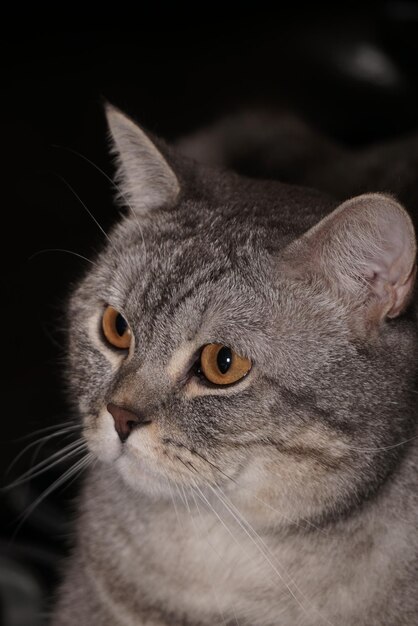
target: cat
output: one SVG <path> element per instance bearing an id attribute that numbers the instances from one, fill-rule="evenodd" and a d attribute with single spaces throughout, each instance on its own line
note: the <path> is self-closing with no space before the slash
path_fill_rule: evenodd
<path id="1" fill-rule="evenodd" d="M 216 624 L 250 626 L 416 626 L 418 622 L 418 456 L 417 417 L 418 325 L 415 293 L 416 243 L 412 219 L 396 197 L 376 191 L 338 200 L 325 191 L 273 181 L 247 178 L 220 167 L 202 164 L 183 154 L 197 147 L 191 140 L 175 148 L 145 132 L 125 114 L 109 104 L 106 114 L 118 167 L 119 199 L 128 212 L 109 234 L 108 243 L 71 296 L 68 308 L 68 383 L 82 420 L 84 436 L 95 463 L 89 468 L 79 501 L 74 549 L 66 564 L 51 618 L 52 626 L 96 625 L 105 626 L 203 626 Z"/>

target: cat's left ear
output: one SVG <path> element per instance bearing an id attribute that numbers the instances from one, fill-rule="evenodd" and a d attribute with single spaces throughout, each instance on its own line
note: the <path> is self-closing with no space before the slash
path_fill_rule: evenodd
<path id="1" fill-rule="evenodd" d="M 112 105 L 106 104 L 106 115 L 114 151 L 117 156 L 118 171 L 117 176 L 122 192 L 122 197 L 127 199 L 131 207 L 139 213 L 148 211 L 154 208 L 173 205 L 178 197 L 180 186 L 176 176 L 157 147 L 139 126 L 123 113 Z"/>
<path id="2" fill-rule="evenodd" d="M 416 253 L 417 249 L 413 224 L 408 214 L 402 206 L 391 197 L 376 192 L 355 197 L 343 203 L 290 247 L 295 265 L 302 271 L 320 272 L 337 292 L 341 293 L 356 309 L 367 311 L 368 318 L 376 321 L 397 316 L 406 308 L 412 294 L 416 273 Z"/>

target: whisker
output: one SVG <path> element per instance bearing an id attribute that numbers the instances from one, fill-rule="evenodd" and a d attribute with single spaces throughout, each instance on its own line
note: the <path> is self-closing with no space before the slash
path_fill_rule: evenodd
<path id="1" fill-rule="evenodd" d="M 199 494 L 196 494 L 194 489 L 195 488 L 191 487 L 192 496 L 197 510 L 202 523 L 203 525 L 203 519 L 201 511 L 197 501 L 196 496 L 199 497 Z M 221 561 L 222 562 L 224 562 L 224 558 L 222 556 L 209 540 L 207 537 L 206 541 L 211 548 Z M 239 622 L 235 612 L 235 610 L 233 606 L 232 609 L 234 616 L 235 621 L 238 625 L 239 626 Z M 212 512 L 215 512 L 210 505 L 209 505 L 212 510 Z M 201 497 L 202 501 L 204 500 Z M 194 479 L 193 482 L 195 482 Z"/>
<path id="2" fill-rule="evenodd" d="M 191 491 L 194 503 L 200 519 L 203 526 L 203 518 L 196 496 L 199 494 L 196 494 L 192 486 Z M 207 543 L 223 564 L 225 562 L 224 558 L 210 541 L 207 536 L 206 541 Z M 232 606 L 232 610 L 235 621 L 238 626 L 239 626 L 239 622 L 234 607 Z M 195 482 L 193 478 L 193 482 Z"/>
<path id="3" fill-rule="evenodd" d="M 247 557 L 251 560 L 251 557 L 245 547 L 238 540 L 224 521 L 212 506 L 208 500 L 201 491 L 199 487 L 195 484 L 192 490 L 197 489 L 198 493 L 196 495 L 208 508 L 216 517 L 220 522 L 221 524 L 226 530 L 233 540 L 240 548 Z M 209 544 L 223 562 L 222 558 L 209 541 Z M 239 626 L 239 623 L 234 609 L 233 609 L 235 621 Z M 199 507 L 197 507 L 200 515 L 201 515 Z"/>
<path id="4" fill-rule="evenodd" d="M 286 516 L 280 511 L 272 506 L 268 503 L 263 500 L 256 495 L 249 489 L 242 487 L 240 487 L 252 494 L 252 497 L 261 503 L 265 506 L 279 515 L 288 521 L 293 523 L 293 520 L 287 516 Z M 316 525 L 312 522 L 305 518 L 300 518 L 302 522 L 324 535 L 328 535 L 329 534 L 327 530 L 323 529 Z M 299 527 L 301 526 L 300 522 L 294 520 L 295 525 Z"/>
<path id="5" fill-rule="evenodd" d="M 418 439 L 418 435 L 414 436 L 395 444 L 379 447 L 357 447 L 349 445 L 345 446 L 350 450 L 364 452 L 369 452 L 388 451 L 409 443 L 414 440 Z"/>
<path id="6" fill-rule="evenodd" d="M 73 420 L 68 420 L 64 422 L 48 426 L 37 430 L 22 436 L 18 438 L 14 441 L 18 442 L 22 441 L 38 434 L 41 434 L 48 431 L 53 430 L 57 428 L 67 426 L 68 424 L 74 424 L 75 427 L 80 427 L 81 429 L 81 424 L 75 424 L 75 419 L 71 419 Z"/>
<path id="7" fill-rule="evenodd" d="M 175 454 L 176 459 L 180 461 L 186 468 L 188 471 L 189 473 L 191 467 L 195 473 L 198 473 L 196 469 L 190 461 L 187 463 L 180 457 L 176 455 Z"/>
<path id="8" fill-rule="evenodd" d="M 181 522 L 178 510 L 176 505 L 171 486 L 171 480 L 168 475 L 164 468 L 163 469 L 162 465 L 160 469 L 164 472 L 169 490 L 170 494 L 170 496 L 176 516 L 179 527 L 181 528 L 184 526 Z"/>
<path id="9" fill-rule="evenodd" d="M 233 540 L 239 547 L 246 556 L 251 560 L 251 557 L 246 548 L 242 544 L 235 536 L 228 526 L 220 516 L 200 489 L 195 482 L 194 489 L 192 486 L 192 491 L 197 490 L 196 496 L 202 501 L 215 516 L 219 521 Z M 221 556 L 217 552 L 210 542 L 208 542 L 212 548 L 218 555 L 221 560 L 223 560 Z M 239 623 L 234 609 L 233 608 L 235 622 L 239 625 Z M 198 508 L 200 516 L 200 509 Z"/>
<path id="10" fill-rule="evenodd" d="M 101 231 L 109 242 L 112 243 L 109 237 L 103 228 L 95 217 L 71 185 L 61 175 L 54 173 L 68 188 L 81 204 L 85 210 Z"/>
<path id="11" fill-rule="evenodd" d="M 301 608 L 306 615 L 308 612 L 299 599 L 292 590 L 289 584 L 285 579 L 284 576 L 277 568 L 271 560 L 268 554 L 262 549 L 246 526 L 251 527 L 249 523 L 245 520 L 242 515 L 236 515 L 230 507 L 208 483 L 208 486 L 212 489 L 214 494 L 217 495 L 220 501 L 256 547 L 276 574 L 286 587 L 291 595 Z"/>
<path id="12" fill-rule="evenodd" d="M 44 444 L 48 441 L 59 436 L 63 435 L 67 433 L 73 433 L 75 430 L 80 428 L 80 426 L 68 426 L 65 428 L 61 429 L 54 433 L 47 435 L 36 440 L 27 445 L 24 449 L 20 451 L 17 455 L 12 461 L 6 471 L 6 475 L 8 475 L 12 469 L 25 453 L 33 447 L 40 444 Z"/>
<path id="13" fill-rule="evenodd" d="M 147 255 L 145 240 L 143 234 L 143 230 L 137 215 L 127 197 L 113 179 L 109 176 L 96 164 L 87 157 L 81 153 L 74 149 L 68 147 L 52 144 L 52 147 L 55 148 L 65 150 L 75 155 L 83 160 L 89 164 L 105 177 L 105 178 L 113 187 L 124 201 L 138 225 L 140 232 L 142 240 L 145 256 L 144 262 L 146 263 Z"/>
<path id="14" fill-rule="evenodd" d="M 216 492 L 215 488 L 208 483 L 208 486 L 215 494 L 241 527 L 261 553 L 284 584 L 292 596 L 304 612 L 308 614 L 307 610 L 292 590 L 289 583 L 285 580 L 284 576 L 277 568 L 269 557 L 275 558 L 272 552 L 252 526 L 218 486 L 217 490 L 223 494 L 223 498 Z M 294 580 L 290 575 L 286 574 L 289 581 L 303 598 L 317 614 L 320 618 L 330 626 L 335 626 L 328 619 L 319 612 L 298 586 Z M 259 542 L 263 546 L 264 550 L 260 547 Z"/>
<path id="15" fill-rule="evenodd" d="M 43 460 L 38 463 L 33 467 L 26 471 L 21 477 L 22 477 L 28 474 L 32 471 L 35 471 L 40 468 L 46 464 L 51 460 L 59 456 L 63 453 L 81 443 L 83 440 L 81 437 L 76 440 L 68 444 L 59 450 L 51 454 L 48 458 Z"/>
<path id="16" fill-rule="evenodd" d="M 191 491 L 194 502 L 195 505 L 202 523 L 203 526 L 203 517 L 200 508 L 196 499 L 197 495 L 192 485 L 191 487 Z M 218 551 L 209 540 L 207 538 L 207 542 L 218 557 L 220 559 L 223 561 L 223 557 L 221 555 Z M 194 479 L 192 479 L 194 484 Z"/>
<path id="17" fill-rule="evenodd" d="M 44 460 L 25 472 L 17 479 L 5 487 L 4 489 L 8 491 L 52 469 L 52 468 L 66 459 L 78 453 L 87 447 L 85 440 L 78 440 L 67 445 L 61 450 L 55 453 L 48 458 Z M 51 463 L 50 464 L 51 459 L 56 459 Z"/>
<path id="18" fill-rule="evenodd" d="M 193 478 L 194 487 L 192 487 L 192 492 L 195 492 L 198 497 L 204 502 L 220 522 L 230 536 L 233 540 L 241 549 L 248 558 L 251 558 L 244 546 L 238 540 L 224 521 L 213 507 Z M 188 467 L 180 457 L 177 457 L 180 462 L 190 471 L 192 470 Z M 192 467 L 196 473 L 200 475 L 196 468 L 191 464 Z M 220 501 L 219 495 L 215 492 L 214 493 Z M 235 614 L 235 620 L 238 624 L 237 618 Z M 210 487 L 209 483 L 206 484 Z"/>
<path id="19" fill-rule="evenodd" d="M 83 468 L 77 473 L 76 473 L 62 490 L 61 493 L 65 492 L 79 477 L 81 473 Z M 91 455 L 91 461 L 93 468 L 97 465 L 98 461 L 99 460 L 93 456 L 95 455 Z M 90 454 L 92 453 L 87 453 Z"/>
<path id="20" fill-rule="evenodd" d="M 47 442 L 45 441 L 41 441 L 37 446 L 33 453 L 31 457 L 31 461 L 30 465 L 33 466 L 39 454 L 43 447 Z M 62 435 L 62 439 L 60 440 L 60 444 L 69 439 L 70 438 L 74 440 L 73 436 L 74 434 L 72 431 L 71 433 Z M 78 440 L 81 439 L 79 436 Z"/>
<path id="21" fill-rule="evenodd" d="M 302 525 L 297 520 L 293 520 L 261 499 L 252 492 L 252 490 L 239 484 L 237 480 L 227 474 L 222 470 L 215 464 L 194 449 L 193 448 L 193 452 L 187 448 L 184 444 L 181 445 L 185 448 L 190 452 L 197 455 L 200 458 L 209 464 L 215 469 L 232 482 L 236 484 L 239 488 L 250 493 L 254 499 L 258 500 L 261 503 L 275 512 L 279 515 L 284 519 L 300 527 Z M 325 535 L 329 534 L 326 530 L 322 529 L 311 522 L 305 518 L 301 518 L 301 521 L 314 528 Z"/>
<path id="22" fill-rule="evenodd" d="M 207 506 L 213 513 L 217 518 L 228 533 L 236 544 L 240 547 L 249 558 L 251 558 L 248 552 L 242 544 L 238 540 L 234 535 L 230 529 L 214 508 L 206 497 L 201 490 L 197 484 L 195 484 L 194 487 L 197 491 L 197 495 Z"/>
<path id="23" fill-rule="evenodd" d="M 86 456 L 79 460 L 61 476 L 52 483 L 21 515 L 21 519 L 13 534 L 12 539 L 15 539 L 16 535 L 29 516 L 41 502 L 64 483 L 67 479 L 71 478 L 74 474 L 79 473 L 87 467 L 93 460 L 93 455 L 89 452 Z"/>
<path id="24" fill-rule="evenodd" d="M 178 491 L 180 496 L 182 496 L 182 499 L 190 515 L 191 515 L 191 512 L 187 497 L 185 491 L 184 487 L 181 483 L 180 485 L 176 485 Z M 181 489 L 181 493 L 180 495 L 179 489 Z"/>
<path id="25" fill-rule="evenodd" d="M 223 612 L 220 607 L 219 597 L 216 591 L 215 586 L 212 582 L 208 566 L 204 559 L 203 564 L 206 571 L 207 578 L 210 583 L 215 600 L 221 619 L 223 624 L 225 624 L 226 620 Z M 192 513 L 189 506 L 187 505 L 190 514 L 195 535 L 198 540 L 199 538 L 199 533 L 194 515 Z M 194 493 L 192 487 L 191 489 L 192 496 L 199 514 L 200 516 L 200 510 L 198 509 Z M 204 538 L 205 542 L 212 547 L 209 541 Z"/>
<path id="26" fill-rule="evenodd" d="M 228 479 L 237 484 L 237 481 L 222 470 L 219 467 L 197 451 L 194 448 L 192 454 L 195 454 L 200 458 L 206 462 Z"/>
<path id="27" fill-rule="evenodd" d="M 48 248 L 36 252 L 29 257 L 28 259 L 29 261 L 42 254 L 50 252 L 60 252 L 67 253 L 84 260 L 91 264 L 91 265 L 98 266 L 98 264 L 90 259 L 76 252 L 67 249 L 57 248 Z"/>

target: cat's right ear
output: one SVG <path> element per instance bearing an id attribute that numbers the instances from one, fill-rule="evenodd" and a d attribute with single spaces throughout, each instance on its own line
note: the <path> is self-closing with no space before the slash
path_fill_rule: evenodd
<path id="1" fill-rule="evenodd" d="M 110 104 L 106 104 L 105 110 L 111 138 L 113 151 L 117 158 L 117 178 L 123 200 L 127 201 L 133 210 L 139 213 L 143 213 L 158 207 L 166 207 L 174 204 L 178 196 L 180 189 L 178 179 L 159 150 L 141 128 L 126 115 Z"/>

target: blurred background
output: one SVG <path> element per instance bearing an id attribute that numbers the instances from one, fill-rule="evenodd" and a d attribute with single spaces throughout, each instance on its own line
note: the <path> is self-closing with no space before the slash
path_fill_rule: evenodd
<path id="1" fill-rule="evenodd" d="M 65 304 L 68 291 L 87 268 L 87 261 L 64 250 L 91 258 L 104 242 L 102 233 L 83 207 L 84 203 L 106 231 L 118 216 L 108 178 L 114 171 L 109 157 L 102 103 L 105 98 L 134 116 L 143 126 L 172 141 L 235 111 L 260 106 L 294 111 L 323 133 L 342 144 L 354 148 L 407 136 L 418 129 L 418 3 L 396 0 L 344 8 L 337 2 L 334 9 L 317 1 L 311 10 L 296 2 L 286 12 L 270 14 L 261 10 L 226 18 L 217 7 L 202 9 L 199 17 L 161 8 L 152 12 L 140 8 L 135 31 L 3 32 L 1 61 L 2 111 L 0 135 L 3 173 L 2 229 L 4 314 L 2 341 L 2 374 L 7 410 L 3 410 L 0 454 L 1 497 L 0 542 L 0 623 L 5 626 L 39 626 L 59 577 L 60 564 L 71 544 L 75 499 L 82 477 L 53 491 L 51 486 L 72 465 L 52 456 L 71 441 L 70 433 L 51 438 L 55 427 L 73 417 L 67 403 L 63 375 L 65 352 Z M 6 488 L 31 468 L 40 473 L 31 480 Z M 34 507 L 44 492 L 47 497 Z"/>

